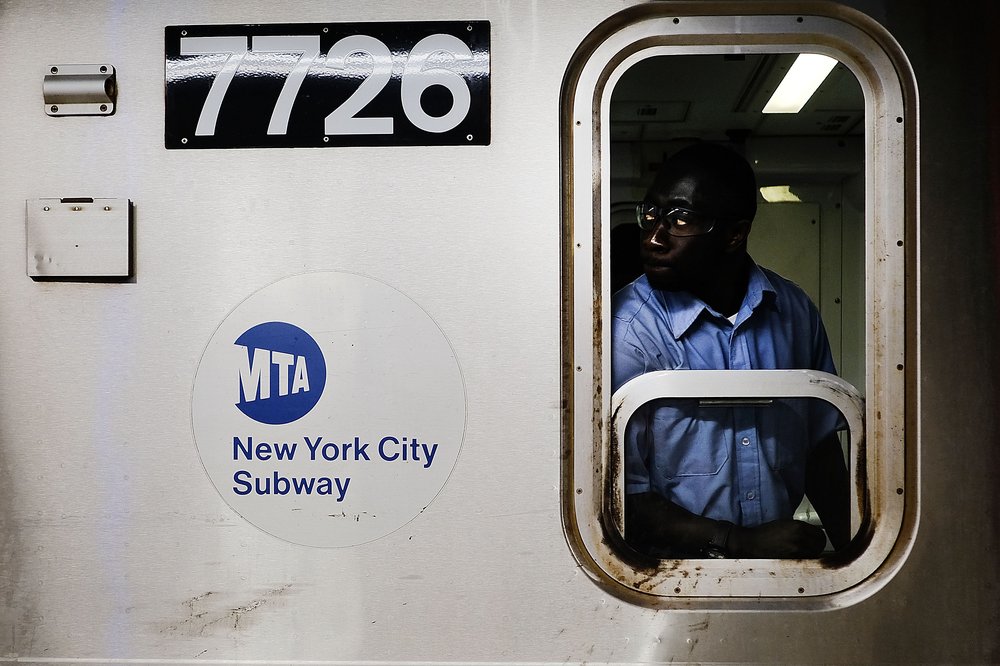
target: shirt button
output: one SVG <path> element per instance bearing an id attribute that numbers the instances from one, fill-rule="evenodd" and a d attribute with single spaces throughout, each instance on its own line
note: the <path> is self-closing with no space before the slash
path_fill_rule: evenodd
<path id="1" fill-rule="evenodd" d="M 749 500 L 753 500 L 755 496 L 755 495 L 754 491 L 749 491 L 746 495 L 747 499 Z"/>
<path id="2" fill-rule="evenodd" d="M 742 445 L 745 446 L 749 446 L 750 444 L 750 439 L 746 437 L 744 437 L 741 441 Z"/>

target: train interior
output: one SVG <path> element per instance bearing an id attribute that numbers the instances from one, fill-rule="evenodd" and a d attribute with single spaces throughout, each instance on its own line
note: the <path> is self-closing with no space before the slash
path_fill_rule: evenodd
<path id="1" fill-rule="evenodd" d="M 832 67 L 797 112 L 764 113 L 770 98 L 798 60 L 797 53 L 717 54 L 652 56 L 634 64 L 619 80 L 611 96 L 611 289 L 612 293 L 639 275 L 635 205 L 641 201 L 664 157 L 696 140 L 728 144 L 749 159 L 757 175 L 760 194 L 749 245 L 750 255 L 759 263 L 798 283 L 820 309 L 839 373 L 863 395 L 865 390 L 864 167 L 865 100 L 860 84 L 845 64 L 829 60 Z M 797 519 L 819 522 L 806 498 L 796 513 Z M 849 455 L 847 436 L 843 434 L 845 455 Z"/>

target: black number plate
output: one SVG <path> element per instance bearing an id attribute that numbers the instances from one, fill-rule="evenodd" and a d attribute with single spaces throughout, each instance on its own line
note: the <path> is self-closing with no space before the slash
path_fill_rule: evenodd
<path id="1" fill-rule="evenodd" d="M 194 26 L 168 26 L 165 30 L 166 87 L 165 144 L 167 148 L 312 147 L 362 145 L 488 145 L 490 141 L 490 26 L 488 21 L 455 22 L 339 23 Z"/>

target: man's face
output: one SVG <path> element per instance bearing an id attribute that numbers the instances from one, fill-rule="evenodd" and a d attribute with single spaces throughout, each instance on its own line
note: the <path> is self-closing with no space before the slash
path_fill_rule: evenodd
<path id="1" fill-rule="evenodd" d="M 671 236 L 666 222 L 655 225 L 653 229 L 643 232 L 640 241 L 640 254 L 644 270 L 651 285 L 656 289 L 698 292 L 698 286 L 712 280 L 722 262 L 727 261 L 725 221 L 721 218 L 710 233 L 696 236 Z M 646 201 L 667 210 L 674 208 L 686 208 L 711 217 L 719 217 L 723 210 L 720 198 L 725 201 L 725 186 L 706 176 L 686 175 L 664 183 L 656 182 L 646 196 Z"/>

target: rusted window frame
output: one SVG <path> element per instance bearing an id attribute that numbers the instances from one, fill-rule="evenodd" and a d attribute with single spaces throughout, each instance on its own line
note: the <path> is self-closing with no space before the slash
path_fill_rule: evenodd
<path id="1" fill-rule="evenodd" d="M 721 609 L 823 609 L 853 604 L 879 590 L 903 564 L 915 536 L 919 511 L 918 456 L 917 257 L 916 215 L 917 115 L 915 79 L 906 58 L 890 35 L 867 16 L 831 2 L 800 2 L 797 14 L 787 14 L 787 5 L 762 2 L 665 2 L 636 6 L 612 16 L 589 35 L 572 58 L 564 80 L 561 102 L 562 148 L 563 443 L 562 492 L 563 520 L 567 539 L 581 566 L 595 582 L 628 601 L 656 608 Z M 866 264 L 866 457 L 859 471 L 859 490 L 868 509 L 851 547 L 833 557 L 814 560 L 648 560 L 624 545 L 609 506 L 618 465 L 611 465 L 610 354 L 608 243 L 610 226 L 608 121 L 611 92 L 619 77 L 637 60 L 660 55 L 768 53 L 819 52 L 838 59 L 857 76 L 865 96 Z"/>

